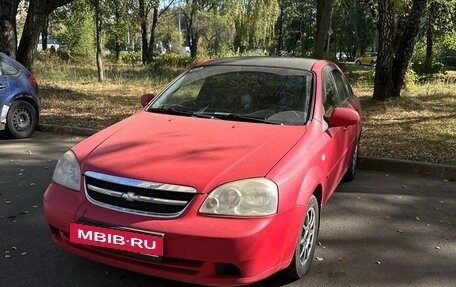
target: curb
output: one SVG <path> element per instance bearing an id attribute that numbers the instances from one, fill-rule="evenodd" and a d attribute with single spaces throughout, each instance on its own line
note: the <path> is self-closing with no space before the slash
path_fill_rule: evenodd
<path id="1" fill-rule="evenodd" d="M 98 130 L 85 128 L 80 128 L 68 126 L 60 126 L 44 124 L 39 124 L 37 128 L 38 131 L 55 133 L 56 134 L 66 134 L 80 136 L 90 136 L 98 132 Z"/>
<path id="2" fill-rule="evenodd" d="M 443 180 L 456 181 L 456 165 L 450 165 L 438 164 L 423 162 L 419 162 L 407 160 L 401 160 L 373 157 L 364 157 L 360 156 L 358 160 L 358 168 L 364 170 L 387 172 L 414 175 L 422 175 Z M 46 125 L 41 124 L 37 127 L 39 131 L 48 132 L 59 134 L 68 134 L 80 136 L 89 136 L 95 134 L 98 130 L 65 126 Z"/>
<path id="3" fill-rule="evenodd" d="M 423 162 L 419 162 L 407 160 L 403 160 L 389 159 L 373 157 L 362 157 L 360 156 L 358 160 L 358 168 L 365 170 L 378 171 L 396 173 L 415 175 L 420 175 L 427 176 L 443 180 L 456 181 L 456 165 L 450 165 L 438 164 Z"/>

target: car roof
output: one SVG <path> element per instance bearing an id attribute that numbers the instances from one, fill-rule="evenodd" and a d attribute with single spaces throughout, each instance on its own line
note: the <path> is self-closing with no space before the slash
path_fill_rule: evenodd
<path id="1" fill-rule="evenodd" d="M 199 66 L 235 66 L 258 67 L 284 68 L 310 71 L 313 66 L 318 60 L 314 59 L 303 58 L 285 57 L 276 57 L 255 56 L 251 57 L 245 57 L 223 58 L 216 59 L 205 62 L 198 65 Z"/>

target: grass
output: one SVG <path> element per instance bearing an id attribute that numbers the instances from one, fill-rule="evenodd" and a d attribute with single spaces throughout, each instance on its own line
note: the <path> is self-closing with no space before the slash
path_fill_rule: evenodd
<path id="1" fill-rule="evenodd" d="M 421 161 L 456 165 L 456 71 L 441 79 L 425 84 L 417 84 L 406 89 L 400 99 L 392 99 L 385 102 L 373 102 L 372 97 L 373 84 L 372 86 L 373 72 L 371 67 L 343 67 L 351 81 L 356 94 L 360 97 L 363 107 L 363 132 L 361 144 L 361 155 Z M 45 124 L 101 129 L 126 117 L 141 109 L 139 97 L 146 92 L 157 92 L 179 73 L 179 69 L 164 69 L 157 71 L 142 67 L 124 66 L 107 66 L 105 71 L 106 81 L 101 84 L 97 82 L 96 68 L 75 66 L 50 62 L 45 64 L 38 62 L 35 66 L 35 72 L 41 87 L 42 103 L 43 108 L 40 123 Z"/>

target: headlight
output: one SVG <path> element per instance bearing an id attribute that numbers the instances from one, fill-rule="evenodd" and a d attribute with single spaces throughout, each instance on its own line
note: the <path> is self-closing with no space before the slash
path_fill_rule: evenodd
<path id="1" fill-rule="evenodd" d="M 202 213 L 218 215 L 239 216 L 263 216 L 273 214 L 277 212 L 278 202 L 278 189 L 276 184 L 271 180 L 264 178 L 255 178 L 249 179 L 241 180 L 225 184 L 218 187 L 212 191 L 203 203 L 199 211 Z"/>
<path id="2" fill-rule="evenodd" d="M 80 180 L 81 176 L 79 164 L 77 159 L 74 153 L 69 149 L 59 160 L 56 166 L 52 177 L 53 181 L 61 185 L 74 190 L 79 191 L 80 187 Z"/>

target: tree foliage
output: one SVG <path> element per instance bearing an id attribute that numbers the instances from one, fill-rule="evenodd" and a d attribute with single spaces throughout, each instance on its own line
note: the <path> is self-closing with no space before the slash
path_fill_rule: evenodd
<path id="1" fill-rule="evenodd" d="M 51 34 L 62 41 L 63 45 L 61 53 L 65 60 L 93 59 L 95 55 L 95 45 L 94 30 L 95 32 L 94 13 L 92 7 L 87 0 L 76 0 L 68 5 L 64 6 L 52 13 L 50 21 L 51 21 Z M 74 25 L 74 23 L 78 23 L 78 25 Z"/>

